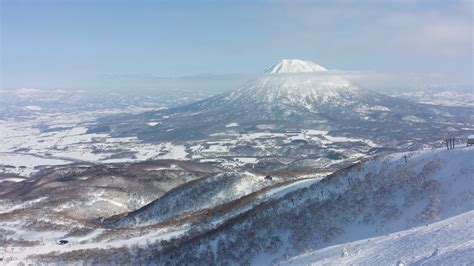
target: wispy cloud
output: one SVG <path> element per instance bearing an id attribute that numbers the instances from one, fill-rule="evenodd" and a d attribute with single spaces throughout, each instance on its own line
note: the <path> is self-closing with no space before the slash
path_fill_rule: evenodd
<path id="1" fill-rule="evenodd" d="M 393 35 L 391 40 L 395 45 L 399 45 L 401 49 L 410 50 L 415 54 L 430 56 L 467 56 L 472 54 L 473 23 L 471 19 L 458 17 L 437 12 L 431 12 L 429 13 L 396 13 L 382 20 L 381 24 L 391 31 Z"/>
<path id="2" fill-rule="evenodd" d="M 233 89 L 245 81 L 254 77 L 256 75 L 232 73 L 226 74 L 207 74 L 174 76 L 163 76 L 155 74 L 145 73 L 108 73 L 98 76 L 104 86 L 108 86 L 116 88 L 122 86 L 119 84 L 124 84 L 123 89 L 130 88 L 132 83 L 134 88 L 146 89 L 165 90 L 177 89 L 184 90 L 202 90 L 215 93 Z"/>
<path id="3" fill-rule="evenodd" d="M 296 5 L 288 3 L 287 20 L 299 22 L 301 30 L 293 33 L 294 37 L 324 51 L 334 48 L 345 53 L 359 53 L 366 56 L 372 51 L 374 55 L 383 54 L 404 55 L 408 56 L 451 57 L 472 56 L 473 48 L 473 1 L 361 1 L 336 1 L 321 5 L 309 2 L 305 5 Z"/>
<path id="4" fill-rule="evenodd" d="M 193 90 L 198 89 L 209 92 L 216 93 L 229 91 L 237 88 L 247 81 L 262 76 L 258 74 L 222 74 L 216 75 L 208 74 L 173 77 L 167 77 L 151 74 L 129 73 L 111 73 L 100 76 L 105 83 L 115 86 L 122 83 L 129 84 L 135 84 L 135 88 L 162 90 L 167 90 L 176 88 Z M 381 92 L 387 92 L 394 89 L 411 90 L 416 90 L 423 87 L 437 86 L 435 87 L 446 86 L 453 88 L 460 87 L 466 85 L 453 78 L 442 74 L 432 73 L 400 72 L 388 72 L 371 70 L 367 71 L 349 70 L 340 70 L 335 69 L 324 72 L 296 74 L 299 75 L 328 77 L 326 76 L 335 76 L 346 79 L 364 88 Z"/>

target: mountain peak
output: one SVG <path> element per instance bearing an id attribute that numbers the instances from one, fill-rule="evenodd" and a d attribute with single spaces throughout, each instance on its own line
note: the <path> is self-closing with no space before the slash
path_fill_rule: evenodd
<path id="1" fill-rule="evenodd" d="M 271 74 L 290 73 L 299 73 L 316 72 L 327 71 L 327 69 L 311 61 L 295 59 L 284 59 L 279 62 L 266 70 L 265 73 Z"/>

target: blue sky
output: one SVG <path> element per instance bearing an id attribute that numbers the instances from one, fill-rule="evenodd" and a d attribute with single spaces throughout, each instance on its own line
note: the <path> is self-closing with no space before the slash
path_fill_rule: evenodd
<path id="1" fill-rule="evenodd" d="M 29 88 L 48 89 L 118 89 L 177 87 L 198 84 L 197 88 L 209 86 L 233 86 L 250 75 L 261 73 L 265 68 L 283 58 L 297 58 L 311 60 L 330 69 L 350 71 L 370 80 L 375 72 L 378 76 L 417 77 L 419 82 L 447 82 L 472 85 L 473 59 L 473 1 L 266 1 L 198 1 L 26 0 L 1 0 L 1 89 Z"/>

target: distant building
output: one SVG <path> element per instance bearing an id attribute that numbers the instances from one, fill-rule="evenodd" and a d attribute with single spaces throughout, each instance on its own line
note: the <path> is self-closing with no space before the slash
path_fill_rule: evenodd
<path id="1" fill-rule="evenodd" d="M 470 135 L 469 137 L 468 135 L 467 142 L 467 146 L 469 146 L 474 145 L 474 135 Z"/>

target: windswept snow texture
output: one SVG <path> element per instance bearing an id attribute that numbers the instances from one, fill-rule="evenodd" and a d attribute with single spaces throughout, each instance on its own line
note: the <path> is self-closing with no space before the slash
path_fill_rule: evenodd
<path id="1" fill-rule="evenodd" d="M 474 220 L 474 211 L 470 211 L 426 226 L 421 226 L 387 235 L 365 239 L 343 244 L 333 246 L 295 257 L 287 261 L 282 261 L 281 265 L 395 265 L 401 261 L 407 265 L 470 265 L 474 260 L 474 229 L 472 221 Z"/>

